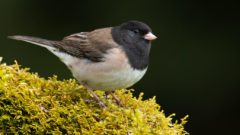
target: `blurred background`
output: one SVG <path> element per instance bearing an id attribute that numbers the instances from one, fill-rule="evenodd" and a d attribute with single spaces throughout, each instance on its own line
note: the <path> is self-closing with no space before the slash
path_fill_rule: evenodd
<path id="1" fill-rule="evenodd" d="M 139 20 L 147 23 L 152 28 L 154 33 L 158 36 L 157 40 L 153 42 L 149 70 L 143 79 L 133 87 L 136 95 L 143 91 L 146 99 L 157 95 L 157 101 L 165 111 L 166 114 L 176 113 L 176 119 L 180 119 L 186 115 L 190 115 L 189 120 L 186 126 L 186 130 L 192 134 L 196 135 L 217 134 L 234 134 L 239 133 L 239 106 L 240 100 L 239 96 L 240 76 L 239 46 L 240 26 L 240 15 L 238 11 L 239 6 L 235 3 L 230 1 L 209 2 L 184 0 L 180 1 L 162 1 L 150 0 L 144 1 L 134 0 L 130 1 L 126 0 L 118 1 L 87 1 L 73 0 L 69 1 L 39 0 L 26 0 L 22 1 L 18 0 L 0 0 L 0 56 L 4 57 L 4 61 L 11 65 L 15 59 L 24 67 L 30 67 L 32 72 L 38 72 L 39 75 L 46 78 L 53 75 L 58 75 L 60 79 L 65 79 L 72 78 L 71 74 L 65 66 L 53 55 L 43 48 L 26 43 L 7 39 L 7 36 L 17 34 L 37 36 L 49 39 L 59 39 L 70 34 L 83 31 L 88 31 L 102 27 L 114 26 L 128 20 Z"/>

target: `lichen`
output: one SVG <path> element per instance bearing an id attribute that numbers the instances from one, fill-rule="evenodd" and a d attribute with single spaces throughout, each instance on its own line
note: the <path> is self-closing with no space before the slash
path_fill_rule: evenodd
<path id="1" fill-rule="evenodd" d="M 7 65 L 3 63 L 0 66 L 0 134 L 11 134 L 15 133 L 22 134 L 57 134 L 102 135 L 147 135 L 151 134 L 156 135 L 184 135 L 188 134 L 184 129 L 187 116 L 180 120 L 180 122 L 174 121 L 172 119 L 175 115 L 166 116 L 163 111 L 157 103 L 155 97 L 147 100 L 142 100 L 143 94 L 142 92 L 137 98 L 132 95 L 132 90 L 121 89 L 115 91 L 115 95 L 120 99 L 124 107 L 119 107 L 110 95 L 107 98 L 102 91 L 95 91 L 107 106 L 107 107 L 103 109 L 94 101 L 92 97 L 83 86 L 79 85 L 74 79 L 59 81 L 56 76 L 45 79 L 41 77 L 36 73 L 30 73 L 28 68 L 22 68 L 16 63 L 12 65 Z"/>

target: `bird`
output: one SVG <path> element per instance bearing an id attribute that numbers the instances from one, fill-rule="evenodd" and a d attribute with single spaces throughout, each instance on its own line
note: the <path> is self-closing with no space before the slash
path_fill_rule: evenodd
<path id="1" fill-rule="evenodd" d="M 74 78 L 92 94 L 98 102 L 100 106 L 104 108 L 106 106 L 94 92 L 94 90 L 102 90 L 113 95 L 113 97 L 119 105 L 121 104 L 117 97 L 112 93 L 114 90 L 128 88 L 138 82 L 144 75 L 148 69 L 149 61 L 149 55 L 152 41 L 158 38 L 153 33 L 151 29 L 147 24 L 140 21 L 131 20 L 112 27 L 98 28 L 88 32 L 83 32 L 72 34 L 63 38 L 62 40 L 49 40 L 37 37 L 17 35 L 9 36 L 11 39 L 23 41 L 37 45 L 46 48 L 60 59 L 68 68 L 71 72 Z"/>

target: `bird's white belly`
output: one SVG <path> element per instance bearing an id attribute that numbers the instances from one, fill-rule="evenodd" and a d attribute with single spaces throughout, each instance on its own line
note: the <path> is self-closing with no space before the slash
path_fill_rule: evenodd
<path id="1" fill-rule="evenodd" d="M 141 79 L 147 70 L 147 68 L 143 70 L 141 70 L 133 69 L 130 65 L 126 56 L 121 49 L 117 48 L 113 48 L 108 51 L 104 57 L 104 61 L 102 62 L 92 62 L 88 60 L 84 59 L 80 59 L 72 56 L 61 53 L 57 53 L 55 52 L 54 54 L 60 57 L 63 62 L 68 66 L 72 73 L 75 78 L 80 82 L 84 82 L 90 87 L 93 89 L 104 90 L 106 91 L 130 87 Z"/>
<path id="2" fill-rule="evenodd" d="M 73 69 L 72 71 L 75 78 L 79 81 L 83 81 L 89 86 L 94 89 L 105 90 L 112 90 L 130 87 L 141 79 L 145 73 L 147 69 L 143 70 L 143 71 L 132 69 L 130 66 L 125 69 L 119 70 L 110 70 L 106 71 L 102 70 L 91 70 L 92 67 L 89 66 L 89 68 L 85 68 Z"/>

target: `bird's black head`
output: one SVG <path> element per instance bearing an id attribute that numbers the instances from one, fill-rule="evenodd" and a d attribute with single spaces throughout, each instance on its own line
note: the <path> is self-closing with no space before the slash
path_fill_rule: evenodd
<path id="1" fill-rule="evenodd" d="M 126 33 L 128 37 L 134 39 L 132 40 L 137 40 L 144 39 L 144 35 L 145 35 L 150 32 L 152 31 L 150 27 L 147 25 L 141 22 L 135 21 L 131 21 L 124 23 L 119 26 L 122 31 Z"/>
<path id="2" fill-rule="evenodd" d="M 152 31 L 150 27 L 144 23 L 137 21 L 129 21 L 117 26 L 112 29 L 112 35 L 115 42 L 122 46 L 128 58 L 130 63 L 133 68 L 141 70 L 146 68 L 148 65 L 148 60 L 150 48 L 150 41 L 156 39 L 156 36 L 152 34 Z"/>

